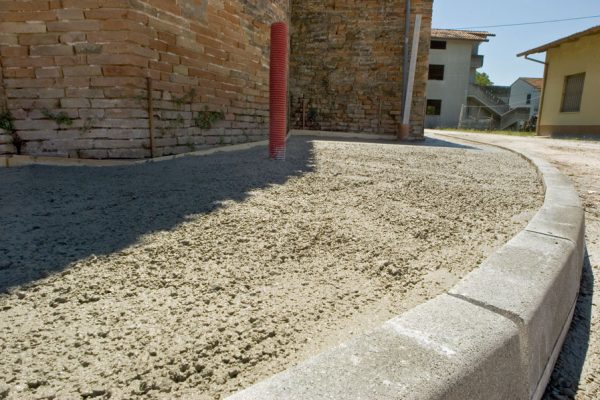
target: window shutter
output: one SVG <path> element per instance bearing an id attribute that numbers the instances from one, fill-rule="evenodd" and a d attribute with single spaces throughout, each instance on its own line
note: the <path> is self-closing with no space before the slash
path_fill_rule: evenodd
<path id="1" fill-rule="evenodd" d="M 583 91 L 585 79 L 585 72 L 580 74 L 570 75 L 565 78 L 565 82 L 561 112 L 580 112 Z"/>

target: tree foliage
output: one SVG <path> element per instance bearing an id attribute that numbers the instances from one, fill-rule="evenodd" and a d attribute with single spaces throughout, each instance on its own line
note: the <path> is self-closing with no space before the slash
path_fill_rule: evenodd
<path id="1" fill-rule="evenodd" d="M 476 72 L 476 84 L 482 86 L 491 86 L 494 84 L 491 80 L 488 74 L 484 72 Z"/>

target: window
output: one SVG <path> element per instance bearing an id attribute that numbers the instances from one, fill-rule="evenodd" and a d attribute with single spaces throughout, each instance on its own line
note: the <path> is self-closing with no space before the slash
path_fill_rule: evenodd
<path id="1" fill-rule="evenodd" d="M 585 79 L 585 73 L 580 74 L 566 76 L 564 86 L 563 97 L 562 101 L 561 112 L 580 112 L 583 91 Z"/>
<path id="2" fill-rule="evenodd" d="M 445 41 L 436 40 L 432 40 L 430 44 L 430 48 L 432 49 L 436 49 L 445 50 L 447 47 L 447 42 Z"/>
<path id="3" fill-rule="evenodd" d="M 429 80 L 444 80 L 444 74 L 445 66 L 443 65 L 430 65 L 429 68 Z"/>
<path id="4" fill-rule="evenodd" d="M 526 103 L 528 105 L 532 104 L 531 103 L 532 96 L 531 94 L 527 94 Z"/>
<path id="5" fill-rule="evenodd" d="M 427 104 L 426 113 L 428 115 L 432 115 L 437 116 L 441 115 L 441 111 L 442 101 L 440 100 L 427 100 Z"/>

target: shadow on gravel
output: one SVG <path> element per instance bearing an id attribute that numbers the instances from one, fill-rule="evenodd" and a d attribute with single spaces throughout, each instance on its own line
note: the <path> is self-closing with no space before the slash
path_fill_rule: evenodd
<path id="1" fill-rule="evenodd" d="M 434 147 L 457 149 L 472 150 L 480 151 L 480 148 L 469 146 L 426 136 L 425 140 L 421 141 L 405 142 L 382 140 L 356 139 L 350 139 L 334 137 L 320 136 L 307 136 L 305 137 L 311 140 L 333 141 L 340 142 L 362 143 L 383 144 L 392 144 L 402 146 Z"/>
<path id="2" fill-rule="evenodd" d="M 426 140 L 422 142 L 417 142 L 424 146 L 431 147 L 438 147 L 458 149 L 473 150 L 481 151 L 481 148 L 474 147 L 467 145 L 456 143 L 451 142 L 435 138 L 430 137 L 426 137 Z"/>
<path id="3" fill-rule="evenodd" d="M 249 150 L 198 157 L 189 157 L 163 162 L 132 166 L 99 168 L 34 166 L 14 169 L 0 169 L 0 294 L 14 287 L 26 285 L 68 267 L 70 263 L 95 255 L 109 254 L 120 250 L 136 242 L 141 235 L 172 228 L 194 214 L 209 213 L 220 207 L 220 202 L 228 200 L 243 201 L 252 190 L 284 183 L 292 177 L 303 175 L 313 169 L 312 144 L 308 139 L 291 138 L 286 162 L 268 161 L 266 148 L 262 146 Z"/>
<path id="4" fill-rule="evenodd" d="M 572 323 L 543 398 L 546 400 L 559 400 L 574 399 L 576 394 L 582 373 L 583 367 L 588 349 L 590 334 L 591 322 L 592 304 L 594 289 L 594 277 L 593 272 L 587 251 L 586 251 L 579 297 L 577 303 Z"/>

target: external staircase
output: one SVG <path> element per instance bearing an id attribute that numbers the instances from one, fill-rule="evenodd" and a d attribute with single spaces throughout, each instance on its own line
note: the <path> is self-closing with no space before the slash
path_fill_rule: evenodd
<path id="1" fill-rule="evenodd" d="M 509 104 L 497 96 L 490 90 L 487 87 L 473 84 L 470 84 L 468 91 L 468 97 L 478 103 L 491 114 L 493 121 L 489 122 L 490 128 L 493 128 L 503 130 L 507 129 L 522 121 L 528 120 L 530 116 L 530 109 L 527 107 L 510 108 Z"/>

